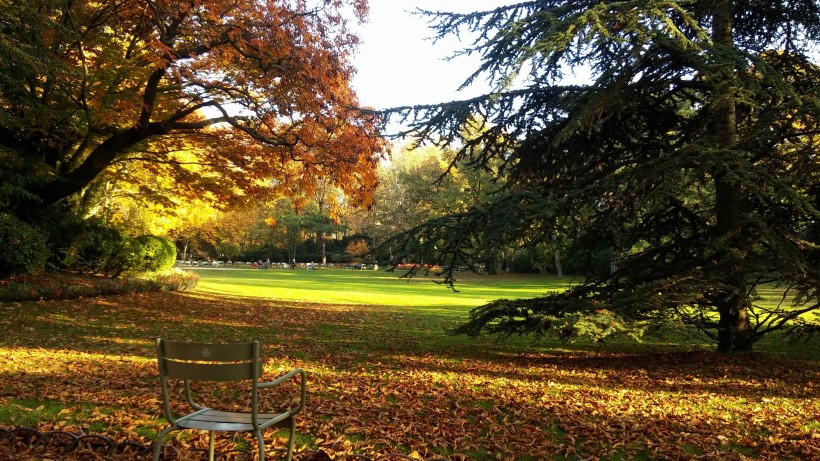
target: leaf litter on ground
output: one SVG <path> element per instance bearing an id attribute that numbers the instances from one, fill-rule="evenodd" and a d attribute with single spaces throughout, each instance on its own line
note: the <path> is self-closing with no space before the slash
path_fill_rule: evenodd
<path id="1" fill-rule="evenodd" d="M 421 457 L 440 456 L 450 459 L 819 459 L 820 368 L 816 362 L 784 359 L 759 353 L 726 356 L 700 350 L 633 353 L 561 348 L 513 348 L 492 341 L 442 340 L 443 331 L 418 324 L 425 319 L 385 307 L 287 303 L 187 293 L 154 293 L 141 295 L 21 304 L 4 312 L 4 335 L 0 342 L 0 408 L 16 408 L 21 422 L 26 414 L 42 414 L 35 424 L 38 429 L 87 433 L 99 431 L 114 439 L 151 443 L 153 434 L 162 427 L 153 339 L 159 336 L 196 341 L 236 341 L 257 338 L 263 340 L 266 378 L 295 366 L 308 370 L 308 406 L 298 418 L 299 448 L 339 453 L 416 453 Z M 208 443 L 197 434 L 179 438 L 180 450 Z M 228 451 L 239 442 L 222 436 L 218 445 Z M 39 402 L 60 407 L 58 412 L 44 413 Z M 228 394 L 215 392 L 226 405 L 243 406 L 226 398 Z M 282 447 L 282 434 L 274 434 L 272 445 Z M 278 395 L 265 402 L 276 407 Z"/>

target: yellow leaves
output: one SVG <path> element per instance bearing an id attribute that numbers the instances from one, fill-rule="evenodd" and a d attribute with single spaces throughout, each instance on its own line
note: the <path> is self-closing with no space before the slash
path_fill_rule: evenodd
<path id="1" fill-rule="evenodd" d="M 284 303 L 189 294 L 160 293 L 138 298 L 123 297 L 37 305 L 31 319 L 15 313 L 18 325 L 32 325 L 32 319 L 62 319 L 66 308 L 92 332 L 74 330 L 66 323 L 60 334 L 36 329 L 9 329 L 0 348 L 0 388 L 4 391 L 0 406 L 18 405 L 20 415 L 49 410 L 50 403 L 42 404 L 46 396 L 64 406 L 53 418 L 62 422 L 76 416 L 80 428 L 101 427 L 116 432 L 117 440 L 138 439 L 159 425 L 160 405 L 151 337 L 170 334 L 191 339 L 206 336 L 215 340 L 239 340 L 252 327 L 266 344 L 265 377 L 296 365 L 308 370 L 308 406 L 297 420 L 298 430 L 313 440 L 308 448 L 333 454 L 401 452 L 416 460 L 444 454 L 450 459 L 546 459 L 563 456 L 573 459 L 812 459 L 819 441 L 815 417 L 820 411 L 816 397 L 820 380 L 816 364 L 780 362 L 759 355 L 724 357 L 702 352 L 626 354 L 599 352 L 540 350 L 518 355 L 493 342 L 434 346 L 441 338 L 420 333 L 415 322 L 404 320 L 404 330 L 393 323 L 402 314 L 383 308 Z M 117 330 L 116 336 L 103 334 L 105 324 L 125 325 L 139 321 L 144 330 Z M 193 434 L 187 443 L 194 448 L 207 444 L 207 437 Z M 232 407 L 243 403 L 222 392 L 218 398 Z M 270 446 L 280 448 L 281 441 L 273 437 Z M 280 403 L 267 396 L 264 404 Z M 30 406 L 17 400 L 35 400 Z M 49 428 L 59 423 L 41 422 Z"/>
<path id="2" fill-rule="evenodd" d="M 49 49 L 64 50 L 65 72 L 55 79 L 65 92 L 65 107 L 55 107 L 55 112 L 84 114 L 83 124 L 72 118 L 59 116 L 77 139 L 62 140 L 59 145 L 78 146 L 87 151 L 60 149 L 58 162 L 73 168 L 72 160 L 89 158 L 87 166 L 98 169 L 109 166 L 98 183 L 129 182 L 152 192 L 147 200 L 173 210 L 177 197 L 199 198 L 218 208 L 270 192 L 267 184 L 282 184 L 294 191 L 324 175 L 360 203 L 369 205 L 375 184 L 375 163 L 385 150 L 374 117 L 350 108 L 360 106 L 350 84 L 353 72 L 350 60 L 356 41 L 346 26 L 348 12 L 363 16 L 368 8 L 364 0 L 334 1 L 314 10 L 305 2 L 240 0 L 231 1 L 171 2 L 160 8 L 146 8 L 144 0 L 125 0 L 117 3 L 75 2 L 65 11 L 43 7 L 43 15 L 69 16 L 82 35 L 72 37 L 68 28 L 60 35 L 47 26 L 43 31 Z M 115 144 L 124 146 L 106 159 L 94 154 L 96 146 L 126 130 L 140 133 Z M 123 187 L 122 192 L 139 198 L 140 187 Z M 51 131 L 64 132 L 58 125 Z"/>

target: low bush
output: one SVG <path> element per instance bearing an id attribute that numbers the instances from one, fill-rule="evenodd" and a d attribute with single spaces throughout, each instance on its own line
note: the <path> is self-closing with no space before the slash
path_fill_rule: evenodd
<path id="1" fill-rule="evenodd" d="M 115 278 L 128 271 L 135 270 L 139 271 L 139 268 L 142 261 L 142 245 L 135 239 L 129 236 L 120 234 L 119 232 L 114 230 L 118 236 L 113 238 L 109 243 L 111 246 L 100 262 L 100 267 L 96 273 L 101 273 L 106 276 Z"/>
<path id="2" fill-rule="evenodd" d="M 87 274 L 103 274 L 115 277 L 136 264 L 132 240 L 122 235 L 116 230 L 95 222 L 68 222 L 63 230 L 73 237 L 68 240 L 60 242 L 61 247 L 55 249 L 60 262 L 60 269 Z"/>
<path id="3" fill-rule="evenodd" d="M 19 275 L 35 273 L 43 269 L 48 257 L 48 251 L 43 236 L 34 228 L 9 215 L 0 214 L 0 262 L 0 277 L 7 277 L 13 275 Z"/>
<path id="4" fill-rule="evenodd" d="M 20 276 L 14 276 L 7 279 L 0 280 L 0 302 L 38 301 L 43 300 L 70 299 L 89 297 L 161 291 L 180 291 L 194 288 L 199 278 L 196 274 L 176 269 L 171 269 L 145 278 L 129 277 L 118 279 L 102 277 L 81 276 L 66 274 L 46 274 L 38 277 Z"/>
<path id="5" fill-rule="evenodd" d="M 532 256 L 528 251 L 521 251 L 514 254 L 509 264 L 509 271 L 517 273 L 535 273 L 540 272 L 536 266 Z"/>
<path id="6" fill-rule="evenodd" d="M 159 286 L 161 290 L 170 291 L 180 291 L 189 290 L 195 288 L 199 279 L 198 275 L 192 272 L 185 271 L 177 268 L 172 268 L 154 275 L 153 279 Z"/>
<path id="7" fill-rule="evenodd" d="M 135 253 L 137 251 L 135 270 L 143 272 L 156 272 L 165 271 L 173 267 L 177 255 L 177 251 L 173 243 L 160 237 L 149 235 L 144 235 L 134 239 Z"/>

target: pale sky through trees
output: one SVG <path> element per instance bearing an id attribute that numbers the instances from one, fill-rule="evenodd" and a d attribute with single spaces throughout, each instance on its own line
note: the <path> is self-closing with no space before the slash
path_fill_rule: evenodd
<path id="1" fill-rule="evenodd" d="M 434 45 L 429 38 L 433 32 L 427 27 L 425 18 L 410 14 L 418 8 L 435 11 L 467 12 L 491 9 L 501 5 L 515 3 L 510 0 L 370 0 L 370 12 L 369 21 L 359 32 L 362 42 L 354 62 L 358 72 L 353 83 L 362 104 L 380 109 L 405 105 L 428 104 L 472 97 L 486 92 L 487 88 L 475 84 L 463 92 L 455 91 L 478 65 L 478 57 L 460 57 L 448 62 L 444 59 L 469 43 L 450 38 Z"/>

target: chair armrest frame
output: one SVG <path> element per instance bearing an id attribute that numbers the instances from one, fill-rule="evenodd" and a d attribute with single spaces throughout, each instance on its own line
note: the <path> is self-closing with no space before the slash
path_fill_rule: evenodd
<path id="1" fill-rule="evenodd" d="M 300 412 L 304 408 L 306 400 L 306 373 L 300 368 L 296 368 L 272 381 L 258 383 L 257 387 L 261 389 L 273 387 L 279 385 L 284 382 L 297 376 L 297 374 L 300 378 L 300 400 L 299 405 L 294 409 L 292 408 L 288 410 L 289 415 L 294 415 Z"/>
<path id="2" fill-rule="evenodd" d="M 199 404 L 193 399 L 193 393 L 191 387 L 191 382 L 188 380 L 184 380 L 185 399 L 190 406 L 196 410 L 202 410 L 207 408 Z"/>

